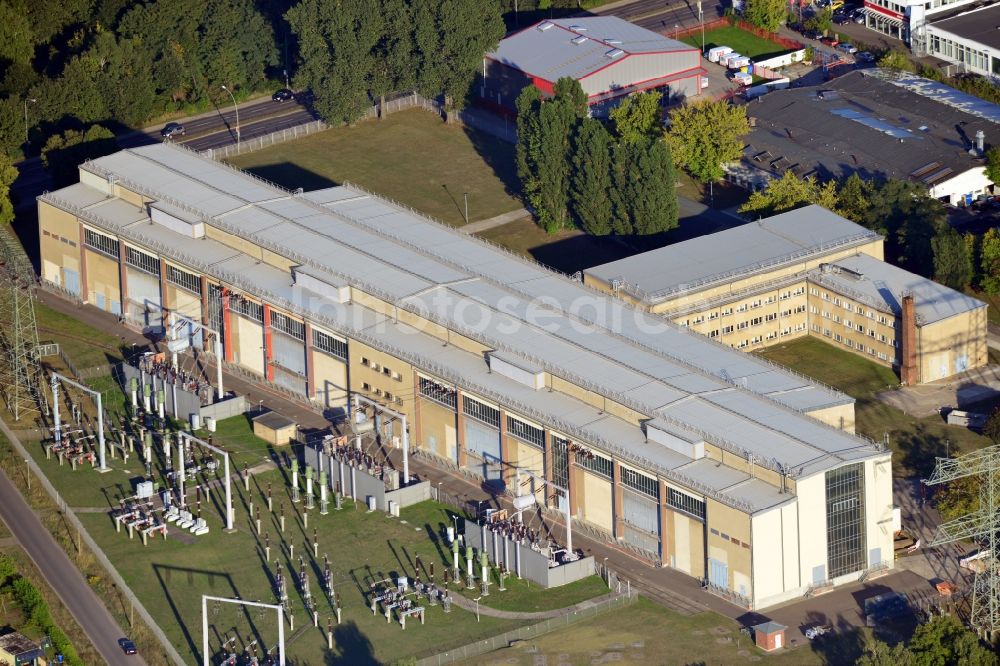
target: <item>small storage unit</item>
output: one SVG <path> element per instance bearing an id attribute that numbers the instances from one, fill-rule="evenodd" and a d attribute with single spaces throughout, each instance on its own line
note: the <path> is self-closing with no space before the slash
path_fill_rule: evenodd
<path id="1" fill-rule="evenodd" d="M 252 419 L 254 435 L 275 446 L 287 446 L 296 435 L 297 425 L 295 421 L 272 411 L 260 415 Z"/>
<path id="2" fill-rule="evenodd" d="M 752 627 L 755 642 L 757 646 L 766 651 L 769 652 L 779 649 L 785 646 L 785 631 L 787 627 L 772 621 L 768 621 Z"/>
<path id="3" fill-rule="evenodd" d="M 731 47 L 723 46 L 717 46 L 708 50 L 705 55 L 710 62 L 717 63 L 721 60 L 719 59 L 726 54 L 734 52 Z"/>

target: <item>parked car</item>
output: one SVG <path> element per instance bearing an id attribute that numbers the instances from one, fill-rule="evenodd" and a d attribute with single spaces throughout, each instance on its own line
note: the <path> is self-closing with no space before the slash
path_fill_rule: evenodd
<path id="1" fill-rule="evenodd" d="M 866 22 L 866 15 L 864 12 L 860 12 L 854 16 L 853 20 L 855 24 L 864 25 Z"/>
<path id="2" fill-rule="evenodd" d="M 837 46 L 838 49 L 851 54 L 854 54 L 858 52 L 858 49 L 850 43 L 839 43 Z"/>
<path id="3" fill-rule="evenodd" d="M 819 32 L 807 30 L 803 32 L 803 36 L 808 39 L 818 40 L 822 39 L 823 35 Z"/>
<path id="4" fill-rule="evenodd" d="M 276 102 L 282 102 L 292 100 L 294 99 L 294 95 L 292 91 L 288 89 L 282 89 L 275 92 L 272 96 L 272 100 Z"/>
<path id="5" fill-rule="evenodd" d="M 182 124 L 175 122 L 170 122 L 165 125 L 161 132 L 161 137 L 167 139 L 173 138 L 175 136 L 183 136 L 185 133 L 185 129 Z"/>
<path id="6" fill-rule="evenodd" d="M 870 63 L 875 62 L 875 56 L 871 52 L 865 51 L 855 53 L 855 57 L 858 62 Z"/>
<path id="7" fill-rule="evenodd" d="M 133 655 L 137 654 L 137 650 L 134 642 L 126 638 L 122 638 L 117 641 L 120 647 L 126 655 Z"/>
<path id="8" fill-rule="evenodd" d="M 834 24 L 841 25 L 846 24 L 852 22 L 852 19 L 845 15 L 838 15 L 832 18 Z"/>
<path id="9" fill-rule="evenodd" d="M 836 47 L 839 43 L 839 42 L 836 38 L 827 36 L 820 39 L 820 42 L 828 46 L 832 47 Z"/>

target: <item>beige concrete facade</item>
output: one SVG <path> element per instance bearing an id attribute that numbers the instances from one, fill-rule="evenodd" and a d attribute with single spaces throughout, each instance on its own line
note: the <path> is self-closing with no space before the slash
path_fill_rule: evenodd
<path id="1" fill-rule="evenodd" d="M 775 542 L 769 531 L 794 519 L 805 538 L 816 539 L 826 523 L 815 518 L 825 512 L 823 483 L 800 483 L 707 441 L 703 457 L 743 480 L 733 484 L 761 484 L 770 494 L 780 487 L 788 496 L 788 503 L 760 514 L 712 499 L 712 489 L 636 467 L 628 468 L 618 453 L 558 435 L 557 426 L 484 397 L 470 396 L 499 412 L 498 438 L 508 491 L 520 480 L 520 492 L 533 494 L 539 504 L 568 503 L 573 517 L 629 547 L 622 520 L 628 499 L 623 493 L 622 469 L 643 474 L 657 484 L 651 495 L 639 498 L 654 514 L 652 530 L 643 528 L 657 544 L 638 555 L 657 565 L 667 566 L 718 585 L 719 592 L 757 609 L 763 600 L 802 594 L 812 583 L 797 561 L 783 564 L 779 575 L 757 562 L 773 561 L 772 545 L 784 554 L 799 546 L 798 533 L 785 526 Z M 313 337 L 307 333 L 303 348 L 308 362 L 308 397 L 325 408 L 346 407 L 349 394 L 358 393 L 408 417 L 410 445 L 465 469 L 472 454 L 463 422 L 474 419 L 463 412 L 465 387 L 436 379 L 434 367 L 419 367 L 386 349 L 378 349 L 377 333 L 363 341 L 344 333 L 339 335 L 317 326 L 315 330 L 342 341 L 345 359 L 313 347 Z M 725 305 L 723 286 L 712 292 L 713 303 L 700 310 L 678 302 L 688 310 L 670 317 L 699 332 L 738 347 L 746 339 L 745 349 L 809 333 L 811 297 L 805 283 L 780 276 L 783 284 L 766 286 L 766 276 L 753 276 L 726 288 L 740 299 Z M 128 299 L 123 262 L 82 243 L 82 220 L 45 202 L 39 202 L 42 257 L 42 278 L 63 285 L 66 270 L 85 273 L 86 295 L 101 293 L 105 303 Z M 265 378 L 268 374 L 267 353 L 271 338 L 269 312 L 281 307 L 207 272 L 197 277 L 222 284 L 227 295 L 244 297 L 264 308 L 264 324 L 223 305 L 223 337 L 227 359 Z M 488 345 L 353 286 L 349 289 L 351 304 L 414 327 L 438 341 L 479 359 L 493 351 Z M 546 370 L 538 387 L 575 403 L 573 408 L 610 415 L 633 427 L 642 429 L 650 418 L 635 406 Z M 163 281 L 163 306 L 197 320 L 206 317 L 209 296 Z M 285 271 L 294 262 L 209 225 L 206 236 Z M 812 415 L 838 428 L 853 431 L 853 402 L 843 401 L 814 410 Z M 139 247 L 143 251 L 186 271 L 182 245 L 174 256 L 167 256 L 163 248 Z M 509 433 L 508 416 L 542 432 L 542 439 Z M 569 443 L 563 457 L 564 470 L 557 470 L 551 444 L 555 435 Z M 591 450 L 609 464 L 601 474 L 578 457 Z M 542 479 L 568 485 L 569 499 L 558 499 Z M 420 382 L 423 378 L 450 392 L 443 396 Z M 145 198 L 134 192 L 121 200 L 140 204 Z M 799 505 L 808 505 L 811 518 L 799 518 Z M 884 476 L 871 476 L 872 483 L 887 484 Z M 880 246 L 871 245 L 863 250 L 880 255 Z M 940 335 L 959 336 L 954 326 Z M 743 293 L 765 285 L 758 294 Z M 304 321 L 309 332 L 317 322 Z M 99 178 L 91 185 L 107 187 Z M 112 230 L 101 228 L 103 234 L 115 236 Z M 868 540 L 882 539 L 873 532 Z M 400 435 L 398 423 L 391 434 Z"/>

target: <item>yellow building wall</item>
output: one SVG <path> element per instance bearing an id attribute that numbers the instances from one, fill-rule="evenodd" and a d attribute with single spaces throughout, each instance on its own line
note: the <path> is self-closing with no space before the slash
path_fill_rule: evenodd
<path id="1" fill-rule="evenodd" d="M 611 481 L 585 471 L 580 475 L 583 482 L 579 494 L 579 511 L 583 519 L 611 533 L 613 532 L 613 509 L 612 486 Z"/>
<path id="2" fill-rule="evenodd" d="M 346 407 L 348 394 L 348 368 L 347 363 L 325 353 L 314 350 L 312 354 L 313 361 L 314 399 L 326 408 Z"/>
<path id="3" fill-rule="evenodd" d="M 748 514 L 708 498 L 706 498 L 706 523 L 708 528 L 707 541 L 707 557 L 724 563 L 728 566 L 729 584 L 728 589 L 748 597 L 752 596 L 751 540 L 751 522 Z"/>
<path id="4" fill-rule="evenodd" d="M 419 432 L 419 446 L 439 456 L 457 464 L 457 430 L 456 423 L 457 416 L 455 412 L 431 400 L 420 397 L 418 426 Z"/>
<path id="5" fill-rule="evenodd" d="M 544 451 L 515 438 L 507 436 L 507 443 L 508 449 L 512 464 L 521 469 L 531 472 L 539 477 L 544 478 Z M 524 494 L 534 493 L 538 504 L 544 504 L 546 488 L 542 481 L 523 475 L 521 479 L 521 484 L 519 492 L 513 488 L 509 489 L 516 494 Z M 511 484 L 515 483 L 516 474 L 512 476 Z"/>
<path id="6" fill-rule="evenodd" d="M 918 327 L 918 361 L 921 383 L 942 379 L 966 370 L 980 367 L 988 363 L 987 333 L 987 308 L 983 307 L 930 324 Z"/>
<path id="7" fill-rule="evenodd" d="M 851 433 L 855 433 L 855 406 L 853 402 L 843 404 L 811 411 L 807 414 L 827 424 Z"/>
<path id="8" fill-rule="evenodd" d="M 232 327 L 231 343 L 234 350 L 234 361 L 241 366 L 259 374 L 264 375 L 263 328 L 261 324 L 233 313 L 231 317 Z"/>
<path id="9" fill-rule="evenodd" d="M 111 301 L 121 302 L 120 278 L 120 267 L 118 262 L 104 255 L 85 248 L 87 271 L 86 301 L 96 307 L 98 303 L 96 296 L 100 294 L 104 297 L 105 311 L 111 311 Z"/>
<path id="10" fill-rule="evenodd" d="M 201 297 L 168 282 L 167 281 L 164 307 L 169 310 L 183 315 L 197 322 L 201 322 Z"/>
<path id="11" fill-rule="evenodd" d="M 663 559 L 664 564 L 695 577 L 700 578 L 704 577 L 704 527 L 703 523 L 684 514 L 668 508 L 663 511 L 664 519 L 664 524 L 661 529 L 665 551 Z"/>
<path id="12" fill-rule="evenodd" d="M 79 230 L 79 222 L 75 216 L 43 202 L 38 202 L 41 269 L 43 278 L 60 285 L 65 283 L 62 268 L 78 271 L 80 267 Z"/>
<path id="13" fill-rule="evenodd" d="M 350 345 L 350 389 L 387 406 L 412 418 L 414 413 L 414 375 L 412 366 L 387 353 L 375 350 L 362 343 L 351 340 Z"/>

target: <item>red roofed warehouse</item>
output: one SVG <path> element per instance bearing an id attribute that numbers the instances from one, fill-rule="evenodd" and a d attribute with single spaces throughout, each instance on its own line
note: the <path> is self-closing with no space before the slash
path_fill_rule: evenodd
<path id="1" fill-rule="evenodd" d="M 672 102 L 699 94 L 702 78 L 701 55 L 698 49 L 614 17 L 589 17 L 545 20 L 503 39 L 496 51 L 487 55 L 484 61 L 484 81 L 479 93 L 485 102 L 514 111 L 516 97 L 526 85 L 533 84 L 545 94 L 552 94 L 554 82 L 567 76 L 577 79 L 588 96 L 592 115 L 602 117 L 623 97 L 633 92 L 659 88 Z"/>

